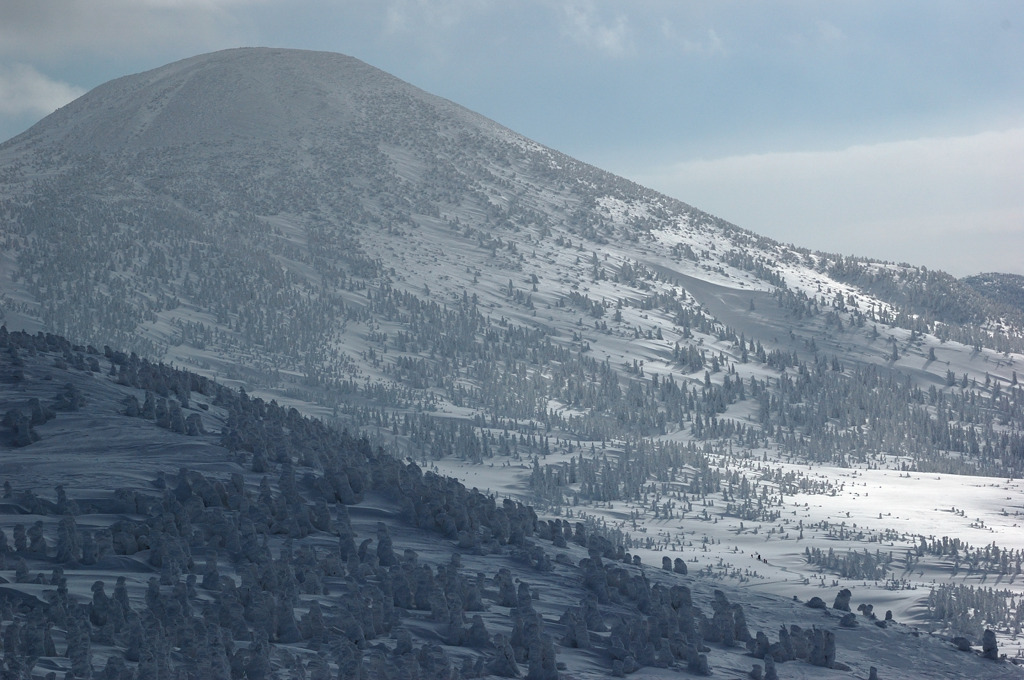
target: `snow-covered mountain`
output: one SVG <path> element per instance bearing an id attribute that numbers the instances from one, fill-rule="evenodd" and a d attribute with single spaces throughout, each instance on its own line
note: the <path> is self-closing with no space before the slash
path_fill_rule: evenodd
<path id="1" fill-rule="evenodd" d="M 102 85 L 0 147 L 0 319 L 9 327 L 48 332 L 166 362 L 364 434 L 393 455 L 453 476 L 486 492 L 528 501 L 544 519 L 572 519 L 652 565 L 667 552 L 717 585 L 805 599 L 814 587 L 830 602 L 840 587 L 922 629 L 973 637 L 991 626 L 1011 649 L 1024 613 L 1018 606 L 1024 540 L 1016 526 L 1024 501 L 1018 481 L 1024 466 L 1024 391 L 1017 381 L 1024 343 L 1020 280 L 998 275 L 963 280 L 908 264 L 861 260 L 779 244 L 535 143 L 496 123 L 342 55 L 274 49 L 237 49 L 197 57 Z"/>

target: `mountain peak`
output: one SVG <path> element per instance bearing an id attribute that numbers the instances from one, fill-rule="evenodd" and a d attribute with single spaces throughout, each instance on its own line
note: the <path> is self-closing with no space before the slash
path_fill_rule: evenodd
<path id="1" fill-rule="evenodd" d="M 297 137 L 343 127 L 362 114 L 360 102 L 380 96 L 433 97 L 355 58 L 335 53 L 261 47 L 227 49 L 182 60 L 149 71 L 112 80 L 73 101 L 6 145 L 16 146 L 49 138 L 59 142 L 72 154 L 135 152 L 177 147 L 228 143 L 238 139 L 259 143 Z"/>

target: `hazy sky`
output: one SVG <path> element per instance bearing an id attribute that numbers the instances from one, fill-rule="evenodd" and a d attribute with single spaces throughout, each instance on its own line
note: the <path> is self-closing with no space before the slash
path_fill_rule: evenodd
<path id="1" fill-rule="evenodd" d="M 1024 274 L 1024 1 L 802 1 L 566 0 L 3 0 L 0 4 L 0 140 L 15 135 L 57 107 L 104 81 L 207 51 L 236 46 L 261 45 L 334 51 L 352 55 L 429 91 L 460 103 L 540 142 L 664 192 L 758 233 L 812 248 L 926 265 L 959 275 L 997 270 Z"/>

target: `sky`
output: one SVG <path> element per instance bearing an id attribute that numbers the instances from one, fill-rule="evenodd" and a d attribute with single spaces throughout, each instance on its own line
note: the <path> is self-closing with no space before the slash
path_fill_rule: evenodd
<path id="1" fill-rule="evenodd" d="M 0 3 L 0 140 L 12 137 L 57 108 L 105 81 L 220 48 L 257 45 L 333 51 L 351 55 L 428 91 L 453 100 L 543 144 L 660 191 L 757 233 L 808 248 L 927 266 L 961 276 L 992 270 L 1024 274 L 1024 4 L 1018 0 L 856 0 L 828 2 L 785 0 L 5 0 Z"/>

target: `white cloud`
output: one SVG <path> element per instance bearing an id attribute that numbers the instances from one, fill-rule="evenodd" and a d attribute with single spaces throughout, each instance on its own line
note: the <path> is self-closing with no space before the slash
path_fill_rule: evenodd
<path id="1" fill-rule="evenodd" d="M 691 34 L 681 33 L 676 27 L 674 23 L 668 20 L 662 20 L 660 27 L 661 36 L 671 45 L 675 46 L 684 53 L 705 56 L 722 55 L 726 53 L 724 43 L 716 31 L 710 28 L 698 33 L 696 38 Z"/>
<path id="2" fill-rule="evenodd" d="M 240 34 L 237 8 L 249 5 L 265 4 L 271 0 L 91 0 L 87 2 L 68 2 L 64 0 L 32 0 L 32 2 L 0 2 L 0 53 L 24 60 L 36 57 L 66 56 L 82 49 L 93 51 L 122 54 L 120 50 L 137 50 L 188 45 L 203 47 L 238 38 Z"/>
<path id="3" fill-rule="evenodd" d="M 923 264 L 959 274 L 996 269 L 1024 273 L 1024 136 L 1024 127 L 961 137 L 932 138 L 856 146 L 836 151 L 789 152 L 747 155 L 685 162 L 659 169 L 631 173 L 632 178 L 749 229 L 777 239 L 817 249 Z"/>
<path id="4" fill-rule="evenodd" d="M 600 16 L 593 2 L 585 0 L 566 4 L 563 8 L 563 20 L 562 29 L 564 34 L 583 46 L 603 52 L 613 57 L 620 57 L 632 52 L 632 47 L 629 26 L 625 16 L 620 14 L 611 19 L 606 19 Z"/>
<path id="5" fill-rule="evenodd" d="M 84 90 L 69 84 L 51 79 L 25 63 L 24 64 L 0 65 L 0 115 L 9 116 L 18 116 L 28 114 L 45 116 L 83 94 Z"/>
<path id="6" fill-rule="evenodd" d="M 389 33 L 415 33 L 420 34 L 431 31 L 447 31 L 461 24 L 469 17 L 489 4 L 486 0 L 392 0 L 387 7 L 385 19 L 385 31 Z"/>
<path id="7" fill-rule="evenodd" d="M 685 39 L 681 41 L 681 45 L 686 52 L 708 56 L 723 54 L 725 53 L 724 45 L 717 33 L 712 29 L 708 29 L 703 39 L 693 40 Z"/>
<path id="8" fill-rule="evenodd" d="M 820 20 L 815 23 L 815 27 L 818 41 L 825 43 L 838 43 L 846 40 L 846 36 L 842 30 L 830 22 L 824 20 Z"/>

